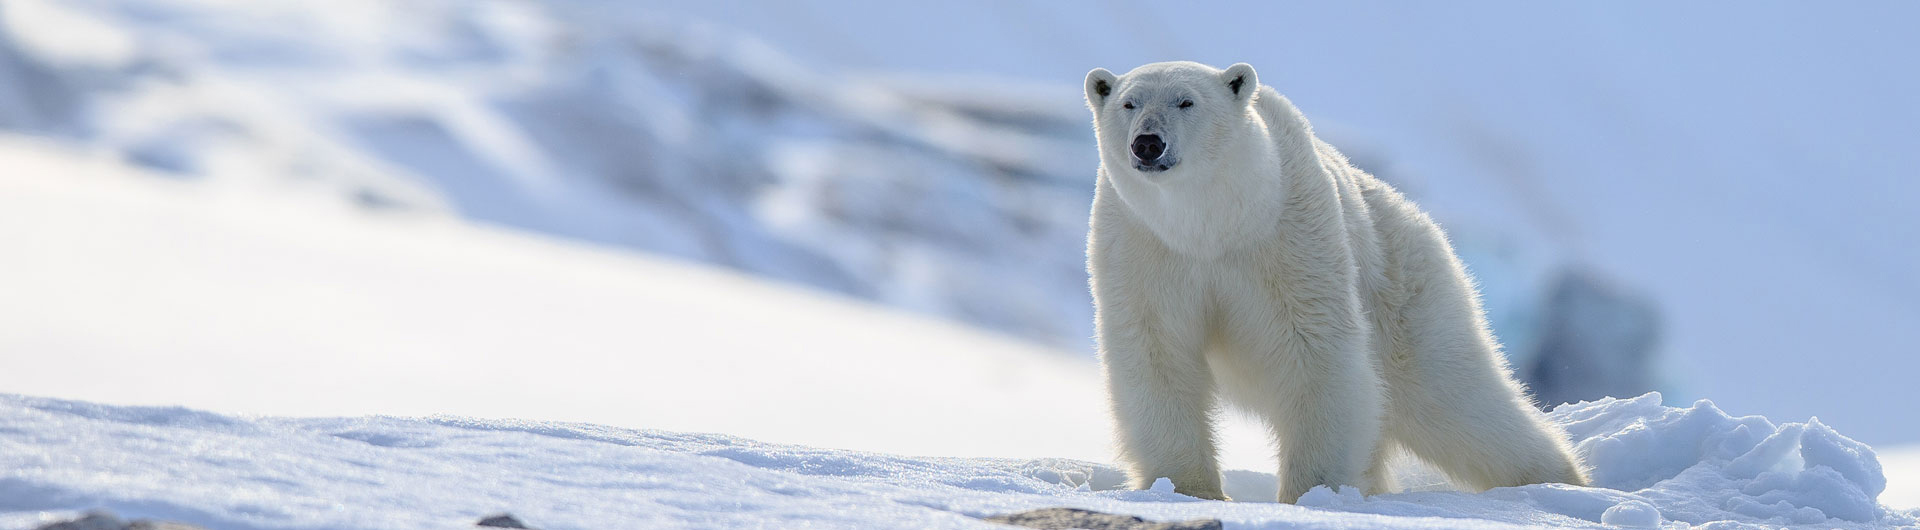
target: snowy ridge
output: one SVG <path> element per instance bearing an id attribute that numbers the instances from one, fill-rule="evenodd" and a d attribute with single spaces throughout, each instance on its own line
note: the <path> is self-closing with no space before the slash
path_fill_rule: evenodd
<path id="1" fill-rule="evenodd" d="M 1664 407 L 1658 394 L 1559 407 L 1551 417 L 1569 427 L 1600 488 L 1534 485 L 1481 492 L 1421 491 L 1363 498 L 1352 488 L 1313 490 L 1296 506 L 1259 502 L 1204 502 L 1163 490 L 1121 491 L 1117 469 L 1087 461 L 913 457 L 763 443 L 732 436 L 614 428 L 589 424 L 441 417 L 419 419 L 388 417 L 308 419 L 227 416 L 174 407 L 126 407 L 13 395 L 0 396 L 0 527 L 24 527 L 91 508 L 220 528 L 446 528 L 504 509 L 537 527 L 554 529 L 624 527 L 988 528 L 978 517 L 1052 506 L 1068 506 L 1163 520 L 1218 518 L 1230 528 L 1315 527 L 1493 528 L 1506 525 L 1583 527 L 1731 523 L 1743 526 L 1862 528 L 1920 524 L 1920 511 L 1894 512 L 1872 501 L 1886 483 L 1872 450 L 1815 422 L 1775 424 L 1761 417 L 1730 417 L 1705 401 L 1686 407 Z M 1271 474 L 1229 472 L 1229 494 L 1251 501 L 1273 493 Z"/>

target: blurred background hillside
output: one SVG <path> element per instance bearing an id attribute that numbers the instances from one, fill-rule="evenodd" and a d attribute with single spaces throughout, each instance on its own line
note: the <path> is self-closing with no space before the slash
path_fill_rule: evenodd
<path id="1" fill-rule="evenodd" d="M 1914 344 L 1920 318 L 1920 239 L 1910 206 L 1920 200 L 1920 37 L 1916 4 L 1670 4 L 1274 5 L 990 1 L 980 3 L 468 1 L 7 0 L 0 4 L 0 130 L 226 195 L 329 204 L 379 218 L 448 218 L 720 267 L 977 326 L 1083 358 L 1093 354 L 1083 244 L 1096 164 L 1080 80 L 1094 66 L 1121 71 L 1152 61 L 1248 62 L 1305 111 L 1325 138 L 1435 212 L 1482 285 L 1491 317 L 1519 372 L 1548 404 L 1661 390 L 1680 398 L 1710 398 L 1729 411 L 1821 420 L 1870 444 L 1920 443 L 1920 421 L 1886 422 L 1886 412 L 1920 400 Z M 13 245 L 15 259 L 40 250 Z"/>

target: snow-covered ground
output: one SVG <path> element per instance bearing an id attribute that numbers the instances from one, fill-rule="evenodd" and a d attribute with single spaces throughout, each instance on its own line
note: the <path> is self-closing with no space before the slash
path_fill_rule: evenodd
<path id="1" fill-rule="evenodd" d="M 1220 519 L 1229 528 L 1490 528 L 1527 526 L 1684 528 L 1711 523 L 1716 527 L 1876 528 L 1920 524 L 1920 511 L 1889 511 L 1872 500 L 1886 484 L 1872 451 L 1816 422 L 1778 424 L 1753 416 L 1732 418 L 1706 402 L 1665 408 L 1656 393 L 1637 398 L 1562 406 L 1551 416 L 1570 429 L 1598 487 L 1532 485 L 1474 493 L 1421 491 L 1363 497 L 1351 488 L 1311 490 L 1296 506 L 1264 502 L 1211 502 L 1177 495 L 1165 482 L 1148 491 L 1115 491 L 1121 473 L 1105 465 L 1066 459 L 983 459 L 915 457 L 764 443 L 736 436 L 625 429 L 588 424 L 440 416 L 423 419 L 380 417 L 305 419 L 234 417 L 175 407 L 124 407 L 0 394 L 0 527 L 26 528 L 98 507 L 127 517 L 173 520 L 217 528 L 452 528 L 504 510 L 539 528 L 989 528 L 976 518 L 1063 505 L 1163 520 Z M 1263 473 L 1230 472 L 1228 494 L 1247 501 L 1270 499 L 1274 477 Z"/>

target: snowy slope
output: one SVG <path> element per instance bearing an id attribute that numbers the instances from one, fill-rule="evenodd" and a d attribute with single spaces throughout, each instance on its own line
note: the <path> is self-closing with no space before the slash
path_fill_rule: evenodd
<path id="1" fill-rule="evenodd" d="M 0 390 L 126 404 L 181 405 L 227 412 L 289 415 L 440 414 L 536 418 L 731 434 L 790 443 L 923 454 L 1107 458 L 1103 394 L 1092 361 L 947 323 L 704 267 L 462 224 L 434 216 L 373 216 L 298 193 L 284 198 L 156 177 L 134 167 L 20 138 L 0 137 L 0 264 Z"/>
<path id="2" fill-rule="evenodd" d="M 149 170 L 35 139 L 0 136 L 0 241 L 0 263 L 0 323 L 0 391 L 128 404 L 189 406 L 222 412 L 288 415 L 449 414 L 595 422 L 609 425 L 729 433 L 768 441 L 912 454 L 1110 459 L 1105 398 L 1092 360 L 957 325 L 711 268 L 455 222 L 435 215 L 366 212 L 304 193 L 269 194 L 155 177 Z M 1237 414 L 1224 420 L 1223 463 L 1242 469 L 1268 469 L 1274 460 L 1261 429 Z"/>
<path id="3" fill-rule="evenodd" d="M 61 138 L 176 176 L 239 189 L 299 189 L 362 207 L 451 213 L 465 219 L 706 262 L 973 323 L 1072 350 L 1089 350 L 1091 328 L 1081 255 L 1093 160 L 1084 119 L 1072 95 L 1002 87 L 990 92 L 918 89 L 826 76 L 787 61 L 778 51 L 720 29 L 605 2 L 452 1 L 234 2 L 215 0 L 21 0 L 0 5 L 0 128 Z"/>
<path id="4" fill-rule="evenodd" d="M 1337 494 L 1323 487 L 1308 493 L 1297 506 L 1270 503 L 1198 501 L 1170 490 L 1113 491 L 1119 472 L 1106 466 L 1075 460 L 920 458 L 762 443 L 740 437 L 612 428 L 589 424 L 437 417 L 425 419 L 378 417 L 318 419 L 238 418 L 179 408 L 121 407 L 0 394 L 0 527 L 21 528 L 91 508 L 106 508 L 125 516 L 175 520 L 219 528 L 444 528 L 465 526 L 485 515 L 506 511 L 539 528 L 992 528 L 975 518 L 1058 505 L 1164 520 L 1219 519 L 1230 528 L 1493 528 L 1529 526 L 1686 528 L 1681 523 L 1722 527 L 1873 528 L 1920 524 L 1920 511 L 1891 512 L 1871 500 L 1885 484 L 1871 450 L 1815 422 L 1776 425 L 1760 417 L 1730 417 L 1705 402 L 1682 408 L 1662 407 L 1657 394 L 1561 407 L 1552 416 L 1570 428 L 1601 489 L 1542 484 L 1477 493 L 1436 491 L 1360 497 L 1351 487 Z M 1250 501 L 1272 493 L 1272 475 L 1243 473 L 1231 476 L 1230 494 Z"/>

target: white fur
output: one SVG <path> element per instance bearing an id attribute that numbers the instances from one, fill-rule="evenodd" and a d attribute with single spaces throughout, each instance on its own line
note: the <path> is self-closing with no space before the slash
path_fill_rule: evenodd
<path id="1" fill-rule="evenodd" d="M 1440 228 L 1396 190 L 1354 167 L 1332 147 L 1318 140 L 1296 108 L 1270 87 L 1260 86 L 1251 67 L 1241 63 L 1224 70 L 1183 62 L 1148 64 L 1120 77 L 1096 68 L 1086 82 L 1102 159 L 1088 249 L 1101 355 L 1117 425 L 1117 443 L 1135 488 L 1168 476 L 1180 493 L 1223 500 L 1213 438 L 1217 395 L 1266 419 L 1280 451 L 1279 501 L 1292 502 L 1314 485 L 1356 485 L 1373 494 L 1395 488 L 1385 464 L 1393 448 L 1405 448 L 1473 490 L 1542 482 L 1586 483 L 1561 430 L 1546 422 L 1514 380 L 1482 315 L 1476 290 Z M 1151 133 L 1165 138 L 1173 167 L 1153 173 L 1137 169 L 1129 146 L 1136 135 Z"/>

